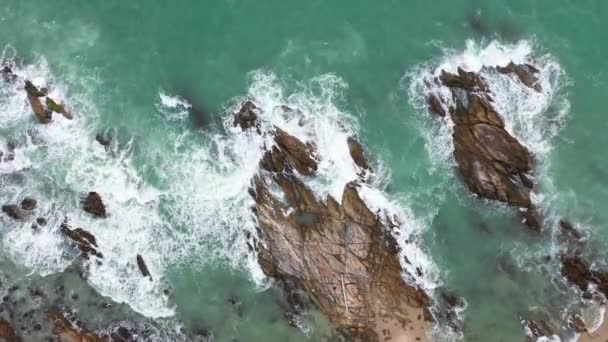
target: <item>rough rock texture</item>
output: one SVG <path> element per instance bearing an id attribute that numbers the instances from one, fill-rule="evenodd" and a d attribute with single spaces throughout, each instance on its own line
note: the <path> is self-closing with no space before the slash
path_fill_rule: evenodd
<path id="1" fill-rule="evenodd" d="M 511 62 L 505 67 L 497 66 L 496 68 L 498 72 L 505 74 L 509 74 L 511 73 L 515 74 L 522 83 L 528 87 L 540 92 L 543 90 L 538 82 L 538 77 L 534 75 L 539 73 L 539 70 L 533 66 L 529 64 L 516 64 Z"/>
<path id="2" fill-rule="evenodd" d="M 365 154 L 365 150 L 361 144 L 353 137 L 349 137 L 347 141 L 349 148 L 350 155 L 357 166 L 364 170 L 370 170 L 369 164 Z"/>
<path id="3" fill-rule="evenodd" d="M 59 310 L 55 308 L 49 311 L 47 317 L 54 327 L 53 331 L 59 342 L 108 342 L 111 340 L 106 336 L 102 336 L 94 333 L 81 330 L 75 328 L 70 324 Z"/>
<path id="4" fill-rule="evenodd" d="M 95 237 L 89 232 L 81 228 L 77 228 L 72 230 L 66 222 L 61 224 L 60 228 L 60 232 L 72 240 L 78 249 L 82 252 L 84 257 L 88 259 L 92 255 L 103 259 L 103 255 L 97 250 L 97 243 Z"/>
<path id="5" fill-rule="evenodd" d="M 483 198 L 505 202 L 515 207 L 524 209 L 524 220 L 531 229 L 538 231 L 542 229 L 542 218 L 531 202 L 530 193 L 535 184 L 530 177 L 534 163 L 533 154 L 506 130 L 503 120 L 493 107 L 491 96 L 485 80 L 477 73 L 465 71 L 459 68 L 457 75 L 443 71 L 438 80 L 451 89 L 455 106 L 450 107 L 450 116 L 455 126 L 453 131 L 454 155 L 460 176 L 469 190 Z M 444 108 L 438 102 L 439 98 L 433 97 L 432 111 L 436 112 Z"/>
<path id="6" fill-rule="evenodd" d="M 87 196 L 84 201 L 83 207 L 84 211 L 85 211 L 95 216 L 95 217 L 104 218 L 106 217 L 106 211 L 105 206 L 102 200 L 100 195 L 96 192 L 90 192 Z"/>
<path id="7" fill-rule="evenodd" d="M 532 342 L 536 342 L 539 338 L 544 337 L 550 337 L 554 335 L 554 328 L 549 325 L 546 321 L 542 320 L 523 320 L 522 324 L 526 329 L 527 341 Z"/>
<path id="8" fill-rule="evenodd" d="M 11 324 L 3 320 L 0 320 L 0 339 L 2 339 L 7 342 L 20 342 L 21 340 L 17 335 L 14 329 Z"/>
<path id="9" fill-rule="evenodd" d="M 426 308 L 430 301 L 424 291 L 406 284 L 402 277 L 403 270 L 399 262 L 397 244 L 377 217 L 362 200 L 355 183 L 350 183 L 345 186 L 342 198 L 338 201 L 330 196 L 323 200 L 318 198 L 314 194 L 292 170 L 297 170 L 299 174 L 313 176 L 317 167 L 311 146 L 277 128 L 273 133 L 276 145 L 270 148 L 260 163 L 263 170 L 254 178 L 252 195 L 256 203 L 254 210 L 258 220 L 260 242 L 255 244 L 260 265 L 266 274 L 287 284 L 294 290 L 303 290 L 337 328 L 348 331 L 350 336 L 362 340 L 373 340 L 378 337 L 373 329 L 379 317 L 386 317 L 403 322 L 407 320 L 407 307 Z M 362 156 L 360 145 L 353 154 Z"/>
<path id="10" fill-rule="evenodd" d="M 562 267 L 562 275 L 570 282 L 578 287 L 581 291 L 586 292 L 590 290 L 589 285 L 595 285 L 598 291 L 605 295 L 603 296 L 608 296 L 608 273 L 594 270 L 591 270 L 588 263 L 578 256 L 565 256 L 567 255 L 561 257 Z"/>
<path id="11" fill-rule="evenodd" d="M 254 112 L 258 109 L 252 101 L 245 101 L 242 105 L 239 111 L 235 114 L 233 124 L 235 127 L 238 126 L 245 130 L 252 127 L 256 126 L 257 114 Z"/>

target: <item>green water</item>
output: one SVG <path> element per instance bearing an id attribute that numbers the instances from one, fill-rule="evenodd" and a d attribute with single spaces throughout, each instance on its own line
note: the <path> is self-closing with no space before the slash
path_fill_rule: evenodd
<path id="1" fill-rule="evenodd" d="M 96 129 L 116 128 L 121 139 L 133 139 L 135 168 L 149 185 L 163 187 L 166 183 L 150 165 L 154 160 L 171 161 L 176 131 L 195 130 L 191 124 L 168 123 L 157 112 L 159 90 L 185 96 L 209 113 L 205 121 L 216 122 L 230 99 L 247 94 L 250 72 L 261 69 L 273 72 L 289 87 L 327 73 L 338 75 L 348 85 L 337 105 L 358 117 L 362 139 L 370 151 L 391 172 L 390 195 L 404 198 L 425 225 L 425 247 L 437 265 L 444 285 L 465 297 L 469 305 L 464 313 L 463 332 L 465 341 L 520 341 L 524 337 L 518 318 L 533 306 L 552 307 L 558 292 L 546 274 L 516 266 L 511 276 L 497 269 L 498 261 L 525 254 L 523 265 L 536 265 L 546 246 L 525 231 L 508 212 L 469 198 L 447 169 L 431 171 L 434 164 L 427 152 L 420 127 L 421 114 L 412 112 L 402 78 L 414 66 L 442 55 L 438 46 L 463 49 L 466 40 L 496 38 L 506 43 L 520 38 L 535 41 L 539 51 L 550 53 L 558 60 L 572 84 L 565 89 L 571 107 L 564 128 L 553 141 L 548 170 L 554 191 L 553 208 L 586 228 L 603 247 L 608 241 L 604 234 L 608 213 L 607 160 L 604 149 L 608 142 L 602 99 L 608 91 L 607 31 L 601 25 L 608 17 L 608 2 L 559 0 L 475 1 L 466 0 L 434 1 L 242 1 L 232 0 L 152 2 L 148 1 L 43 1 L 3 0 L 0 4 L 0 46 L 13 45 L 27 64 L 42 55 L 51 69 L 72 92 L 84 94 L 95 107 L 87 113 Z M 232 268 L 219 261 L 210 261 L 203 267 L 180 262 L 166 276 L 173 286 L 177 317 L 188 327 L 206 327 L 215 333 L 217 341 L 276 341 L 316 339 L 288 326 L 282 315 L 279 293 L 258 291 L 243 268 Z M 232 296 L 243 302 L 242 317 L 237 317 L 227 299 Z"/>

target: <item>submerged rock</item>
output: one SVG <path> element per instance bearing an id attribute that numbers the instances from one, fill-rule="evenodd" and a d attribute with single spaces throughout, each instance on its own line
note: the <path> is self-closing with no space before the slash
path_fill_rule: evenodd
<path id="1" fill-rule="evenodd" d="M 555 333 L 555 329 L 547 322 L 543 320 L 522 320 L 522 324 L 526 331 L 527 341 L 532 342 L 536 342 L 540 338 L 544 337 L 547 338 L 552 337 Z"/>
<path id="2" fill-rule="evenodd" d="M 377 215 L 371 211 L 361 198 L 356 183 L 346 183 L 340 202 L 328 195 L 325 200 L 318 199 L 310 188 L 300 179 L 299 175 L 314 176 L 318 165 L 313 156 L 314 146 L 299 139 L 277 128 L 272 132 L 276 145 L 268 147 L 260 166 L 267 171 L 258 173 L 252 181 L 254 190 L 250 192 L 256 203 L 254 210 L 258 223 L 260 243 L 255 244 L 259 263 L 265 274 L 280 281 L 288 293 L 303 291 L 329 320 L 341 331 L 348 331 L 351 339 L 365 335 L 375 340 L 379 338 L 375 329 L 381 318 L 385 318 L 405 323 L 413 310 L 421 310 L 430 305 L 430 299 L 423 290 L 407 284 L 402 277 L 404 271 L 399 261 L 397 244 Z M 358 165 L 367 166 L 362 147 L 351 143 L 351 155 Z"/>
<path id="3" fill-rule="evenodd" d="M 90 192 L 87 196 L 84 201 L 83 210 L 95 216 L 95 217 L 104 218 L 106 217 L 106 209 L 100 195 L 96 192 Z"/>

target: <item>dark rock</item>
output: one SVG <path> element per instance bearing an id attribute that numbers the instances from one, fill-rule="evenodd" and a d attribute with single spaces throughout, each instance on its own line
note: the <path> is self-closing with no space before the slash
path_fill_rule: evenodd
<path id="1" fill-rule="evenodd" d="M 255 126 L 257 119 L 257 114 L 255 113 L 258 109 L 252 101 L 245 101 L 242 105 L 239 111 L 235 113 L 233 125 L 241 127 L 241 129 L 245 130 Z"/>
<path id="2" fill-rule="evenodd" d="M 39 90 L 31 81 L 27 80 L 26 79 L 24 88 L 28 96 L 37 98 L 39 97 L 43 97 L 47 95 L 47 92 L 43 90 L 45 89 Z"/>
<path id="3" fill-rule="evenodd" d="M 152 277 L 144 261 L 143 257 L 139 254 L 138 254 L 136 258 L 138 267 L 141 273 L 144 277 L 149 277 L 151 281 L 152 279 Z"/>
<path id="4" fill-rule="evenodd" d="M 586 262 L 579 256 L 570 256 L 564 255 L 561 257 L 562 267 L 561 274 L 571 283 L 577 286 L 581 291 L 585 292 L 590 290 L 589 285 L 593 284 L 597 287 L 597 291 L 608 297 L 608 273 L 594 270 L 591 270 L 587 262 Z"/>
<path id="5" fill-rule="evenodd" d="M 347 140 L 351 157 L 357 166 L 364 170 L 370 170 L 369 164 L 365 155 L 365 151 L 361 144 L 357 140 L 350 136 Z"/>
<path id="6" fill-rule="evenodd" d="M 540 92 L 543 90 L 538 82 L 538 78 L 534 75 L 540 71 L 531 65 L 527 64 L 516 64 L 511 62 L 505 67 L 497 66 L 496 68 L 498 72 L 505 74 L 509 74 L 511 73 L 515 74 L 522 83 L 528 87 Z"/>
<path id="7" fill-rule="evenodd" d="M 106 209 L 100 195 L 96 192 L 90 192 L 85 199 L 83 209 L 87 212 L 99 218 L 106 218 Z"/>
<path id="8" fill-rule="evenodd" d="M 563 219 L 561 219 L 558 224 L 559 224 L 560 230 L 570 238 L 576 240 L 580 240 L 581 236 L 580 232 L 567 220 Z"/>
<path id="9" fill-rule="evenodd" d="M 36 223 L 40 226 L 45 226 L 47 224 L 47 220 L 44 218 L 40 217 L 36 219 Z"/>
<path id="10" fill-rule="evenodd" d="M 2 211 L 7 215 L 13 219 L 22 221 L 26 219 L 27 215 L 19 206 L 15 205 L 3 205 L 2 207 Z"/>
<path id="11" fill-rule="evenodd" d="M 458 67 L 457 74 L 451 74 L 442 69 L 442 74 L 440 75 L 440 79 L 442 83 L 449 87 L 459 88 L 463 89 L 467 91 L 476 91 L 489 92 L 489 89 L 484 79 L 475 72 L 468 72 L 463 70 L 462 68 Z"/>
<path id="12" fill-rule="evenodd" d="M 108 335 L 101 335 L 84 330 L 79 324 L 71 324 L 65 317 L 58 308 L 52 308 L 47 314 L 48 319 L 54 327 L 53 333 L 58 340 L 64 342 L 108 342 Z"/>
<path id="13" fill-rule="evenodd" d="M 37 202 L 35 199 L 28 197 L 26 197 L 21 203 L 21 207 L 23 210 L 30 211 L 34 210 L 37 206 Z"/>
<path id="14" fill-rule="evenodd" d="M 82 228 L 78 228 L 73 230 L 68 226 L 67 222 L 61 223 L 60 229 L 61 233 L 70 238 L 75 244 L 78 249 L 82 252 L 84 257 L 88 259 L 90 255 L 97 256 L 95 257 L 103 258 L 102 254 L 97 250 L 97 243 L 95 237 L 90 233 Z"/>
<path id="15" fill-rule="evenodd" d="M 441 117 L 445 117 L 446 113 L 441 103 L 441 102 L 436 95 L 430 94 L 432 95 L 427 96 L 427 99 L 428 109 L 430 113 L 435 114 Z"/>
<path id="16" fill-rule="evenodd" d="M 47 91 L 40 90 L 28 80 L 26 80 L 24 89 L 27 93 L 29 102 L 32 109 L 38 119 L 41 123 L 45 124 L 50 122 L 52 118 L 52 112 L 45 110 L 39 98 L 47 95 Z"/>
<path id="17" fill-rule="evenodd" d="M 111 145 L 111 140 L 107 135 L 103 134 L 97 134 L 95 138 L 98 143 L 104 147 L 107 148 Z"/>
<path id="18" fill-rule="evenodd" d="M 538 210 L 539 209 L 533 208 L 535 207 L 530 207 L 525 211 L 524 216 L 526 225 L 533 230 L 537 231 L 541 231 L 542 229 L 542 218 Z"/>
<path id="19" fill-rule="evenodd" d="M 135 341 L 133 334 L 130 330 L 124 327 L 120 326 L 115 331 L 110 334 L 111 341 L 114 342 L 124 342 Z"/>

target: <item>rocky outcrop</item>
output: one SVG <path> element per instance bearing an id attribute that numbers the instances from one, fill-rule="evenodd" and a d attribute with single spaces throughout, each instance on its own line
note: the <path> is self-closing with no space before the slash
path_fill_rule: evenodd
<path id="1" fill-rule="evenodd" d="M 590 286 L 592 284 L 594 288 L 608 298 L 608 273 L 591 269 L 589 264 L 581 257 L 576 255 L 573 256 L 565 255 L 561 257 L 562 268 L 561 272 L 563 277 L 568 281 L 576 286 L 585 293 L 592 290 Z"/>
<path id="2" fill-rule="evenodd" d="M 402 322 L 408 321 L 408 310 L 415 308 L 427 308 L 431 301 L 423 290 L 409 285 L 403 280 L 403 270 L 399 262 L 397 244 L 377 213 L 372 212 L 360 197 L 357 184 L 352 182 L 345 185 L 342 197 L 338 200 L 329 195 L 323 199 L 318 198 L 298 175 L 314 176 L 317 166 L 313 144 L 303 142 L 280 129 L 276 129 L 269 133 L 274 136 L 275 145 L 268 148 L 260 164 L 262 170 L 252 181 L 252 195 L 256 202 L 254 210 L 258 224 L 258 236 L 261 240 L 254 243 L 260 265 L 265 274 L 280 281 L 293 291 L 303 290 L 337 328 L 349 332 L 351 337 L 372 336 L 377 339 L 377 334 L 374 330 L 380 318 L 385 317 Z M 353 141 L 349 142 L 354 162 L 361 167 L 369 168 L 362 147 Z"/>
<path id="3" fill-rule="evenodd" d="M 535 75 L 539 73 L 539 70 L 530 64 L 516 64 L 511 62 L 505 67 L 497 66 L 496 68 L 498 72 L 505 74 L 515 74 L 518 79 L 526 86 L 535 90 L 538 92 L 542 91 L 541 85 L 538 82 L 538 77 Z"/>
<path id="4" fill-rule="evenodd" d="M 248 129 L 256 125 L 257 118 L 257 114 L 255 113 L 258 109 L 252 101 L 245 101 L 241 106 L 240 110 L 234 115 L 234 119 L 233 124 L 235 127 L 239 127 L 244 130 Z"/>
<path id="5" fill-rule="evenodd" d="M 91 214 L 96 217 L 101 218 L 106 218 L 106 209 L 101 197 L 97 192 L 89 192 L 83 203 L 83 210 Z"/>
<path id="6" fill-rule="evenodd" d="M 353 137 L 348 137 L 347 141 L 351 157 L 355 163 L 358 167 L 365 171 L 370 171 L 370 167 L 367 159 L 365 150 L 361 144 Z"/>
<path id="7" fill-rule="evenodd" d="M 31 81 L 25 79 L 25 84 L 24 89 L 27 94 L 28 100 L 34 113 L 40 122 L 44 124 L 50 123 L 52 119 L 52 113 L 55 112 L 62 115 L 68 119 L 72 119 L 73 115 L 67 110 L 63 104 L 59 104 L 49 97 L 48 96 L 48 90 L 45 88 L 38 89 Z M 40 99 L 45 97 L 44 106 Z"/>
<path id="8" fill-rule="evenodd" d="M 37 201 L 34 199 L 29 197 L 25 197 L 21 203 L 21 207 L 23 210 L 30 211 L 34 210 L 37 206 Z"/>
<path id="9" fill-rule="evenodd" d="M 531 201 L 530 194 L 535 184 L 531 175 L 535 161 L 531 152 L 505 129 L 503 120 L 493 107 L 491 94 L 486 81 L 481 75 L 458 68 L 457 75 L 443 71 L 436 81 L 451 89 L 454 105 L 442 104 L 440 99 L 434 95 L 429 95 L 430 111 L 440 115 L 449 107 L 449 113 L 454 126 L 453 132 L 454 154 L 460 176 L 468 189 L 479 196 L 487 199 L 500 201 L 523 210 L 525 222 L 532 230 L 539 231 L 542 227 L 542 217 Z M 523 77 L 523 67 L 507 66 L 508 69 Z M 532 79 L 530 75 L 526 80 Z"/>
<path id="10" fill-rule="evenodd" d="M 82 253 L 83 257 L 87 259 L 91 256 L 95 256 L 99 258 L 103 258 L 103 255 L 97 249 L 97 243 L 95 237 L 89 232 L 81 228 L 71 229 L 67 222 L 63 222 L 60 227 L 60 230 L 62 234 L 69 238 Z"/>

